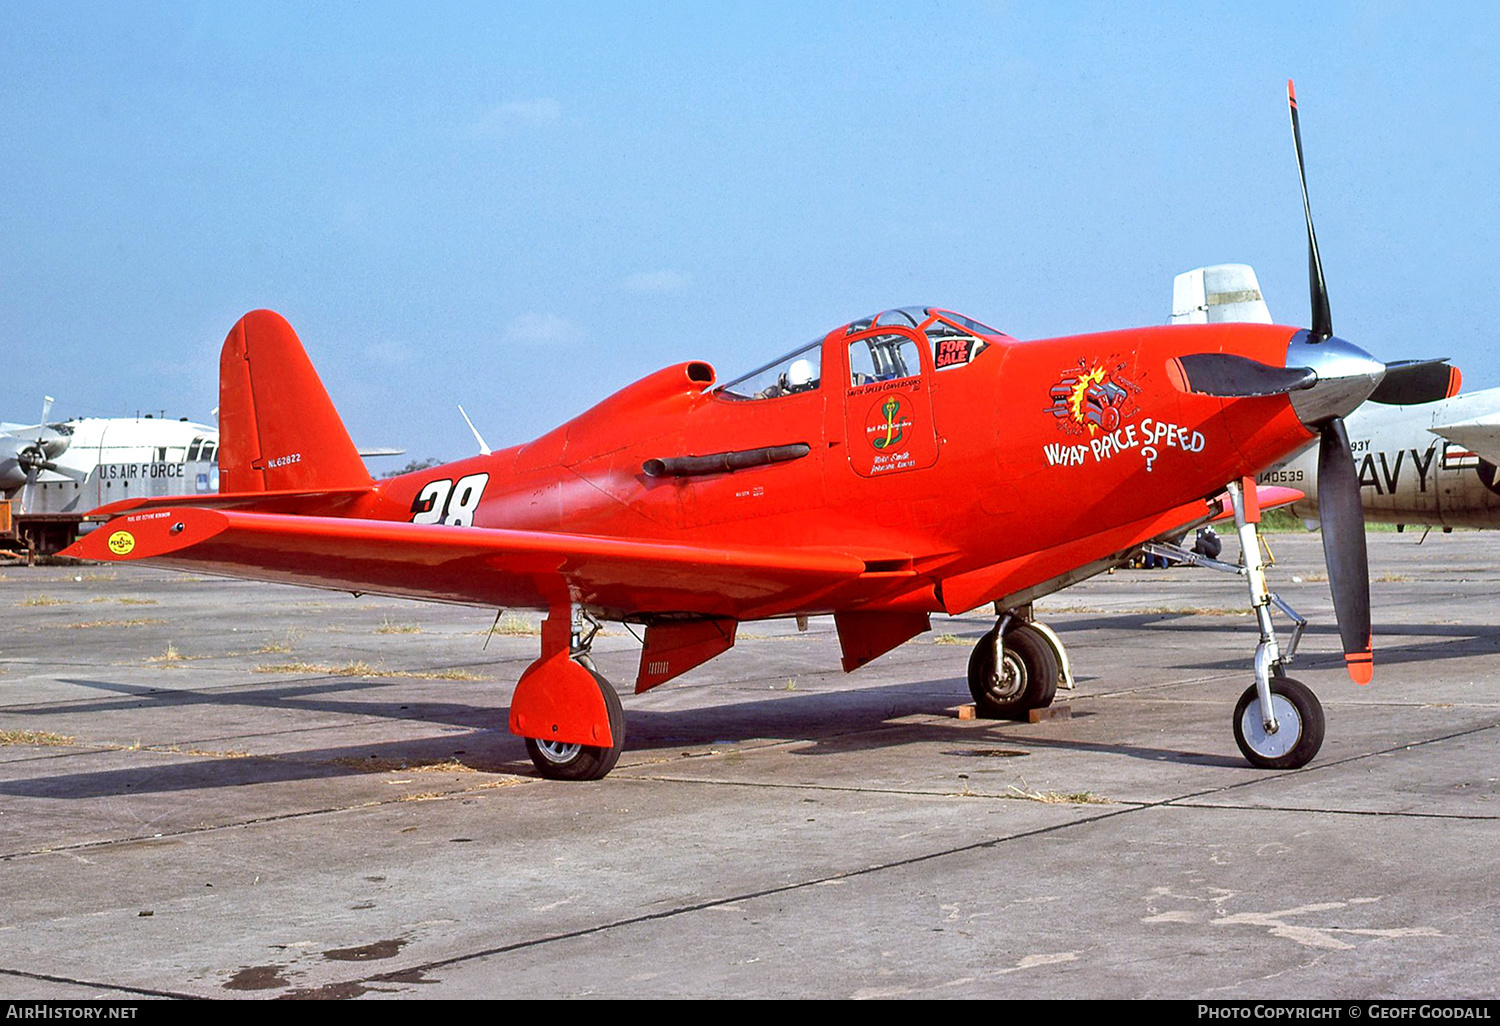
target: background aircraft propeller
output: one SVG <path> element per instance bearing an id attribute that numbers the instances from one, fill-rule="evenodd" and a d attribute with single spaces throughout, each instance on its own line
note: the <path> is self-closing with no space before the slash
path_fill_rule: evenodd
<path id="1" fill-rule="evenodd" d="M 47 427 L 46 421 L 54 402 L 53 396 L 45 396 L 36 438 L 32 441 L 18 435 L 0 439 L 0 486 L 10 487 L 21 486 L 19 512 L 23 514 L 30 511 L 33 493 L 39 473 L 45 469 L 80 481 L 87 475 L 58 465 L 52 461 L 67 448 L 68 439 Z"/>

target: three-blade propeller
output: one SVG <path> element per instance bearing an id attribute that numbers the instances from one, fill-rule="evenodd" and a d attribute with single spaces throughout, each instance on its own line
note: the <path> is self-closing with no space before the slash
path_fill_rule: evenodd
<path id="1" fill-rule="evenodd" d="M 1311 328 L 1295 340 L 1289 350 L 1313 366 L 1274 366 L 1233 354 L 1213 353 L 1188 354 L 1173 361 L 1168 371 L 1182 390 L 1229 398 L 1289 395 L 1305 423 L 1319 434 L 1318 479 L 1318 508 L 1329 580 L 1347 670 L 1356 683 L 1368 683 L 1373 671 L 1368 564 L 1359 477 L 1342 417 L 1364 400 L 1401 405 L 1431 402 L 1456 395 L 1460 382 L 1459 371 L 1444 360 L 1399 361 L 1383 365 L 1334 336 L 1331 310 L 1312 218 L 1294 86 L 1289 79 L 1287 94 L 1307 229 Z M 1300 400 L 1293 394 L 1309 390 L 1307 399 Z"/>
<path id="2" fill-rule="evenodd" d="M 1319 438 L 1318 481 L 1318 504 L 1326 566 L 1347 669 L 1354 682 L 1369 683 L 1373 673 L 1373 661 L 1367 551 L 1359 480 L 1342 417 L 1334 416 L 1322 425 Z M 1308 236 L 1310 301 L 1312 313 L 1311 341 L 1325 341 L 1333 336 L 1331 311 L 1313 224 L 1294 84 L 1288 79 L 1287 95 Z"/>

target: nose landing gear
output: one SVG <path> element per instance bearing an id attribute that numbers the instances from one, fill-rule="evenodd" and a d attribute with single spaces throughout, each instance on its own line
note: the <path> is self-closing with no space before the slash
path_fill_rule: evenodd
<path id="1" fill-rule="evenodd" d="M 1254 658 L 1255 683 L 1238 699 L 1233 718 L 1234 735 L 1241 752 L 1254 767 L 1274 769 L 1296 769 L 1308 763 L 1319 752 L 1324 736 L 1325 720 L 1321 704 L 1309 687 L 1285 675 L 1307 622 L 1268 588 L 1258 529 L 1259 511 L 1247 498 L 1246 489 L 1255 486 L 1248 480 L 1230 482 L 1226 487 L 1232 506 L 1242 554 L 1238 566 L 1159 543 L 1148 543 L 1147 550 L 1199 566 L 1242 575 L 1247 579 L 1252 611 L 1256 617 L 1260 635 Z M 1293 633 L 1284 653 L 1278 643 L 1271 614 L 1273 604 L 1294 621 Z"/>

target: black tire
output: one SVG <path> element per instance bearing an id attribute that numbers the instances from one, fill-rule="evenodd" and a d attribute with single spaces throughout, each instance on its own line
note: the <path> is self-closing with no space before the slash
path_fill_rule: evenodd
<path id="1" fill-rule="evenodd" d="M 979 717 L 994 719 L 1024 719 L 1029 709 L 1048 707 L 1053 701 L 1060 672 L 1057 658 L 1050 645 L 1040 632 L 1022 622 L 1006 631 L 1004 642 L 1004 665 L 998 673 L 994 657 L 994 629 L 982 637 L 971 654 L 968 669 L 968 682 Z"/>
<path id="2" fill-rule="evenodd" d="M 586 667 L 598 686 L 605 702 L 613 745 L 607 748 L 577 744 L 562 744 L 525 738 L 526 748 L 537 770 L 544 778 L 556 780 L 582 781 L 602 779 L 614 768 L 624 747 L 625 731 L 622 706 L 617 693 L 609 681 L 590 667 Z"/>
<path id="3" fill-rule="evenodd" d="M 1304 766 L 1316 756 L 1324 739 L 1325 719 L 1321 704 L 1311 689 L 1295 679 L 1282 677 L 1271 680 L 1272 705 L 1279 725 L 1275 735 L 1265 734 L 1254 684 L 1240 698 L 1235 709 L 1233 723 L 1235 739 L 1243 755 L 1255 767 L 1269 769 L 1295 769 Z"/>

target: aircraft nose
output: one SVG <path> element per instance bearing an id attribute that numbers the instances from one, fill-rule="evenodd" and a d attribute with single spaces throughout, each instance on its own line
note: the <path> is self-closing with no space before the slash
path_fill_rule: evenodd
<path id="1" fill-rule="evenodd" d="M 1334 418 L 1349 414 L 1373 393 L 1385 375 L 1385 365 L 1360 348 L 1335 336 L 1316 342 L 1308 331 L 1298 333 L 1289 344 L 1286 359 L 1286 367 L 1308 367 L 1315 371 L 1318 380 L 1312 387 L 1290 393 L 1289 398 L 1300 420 L 1312 429 Z"/>

